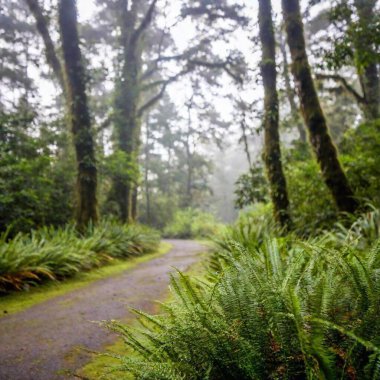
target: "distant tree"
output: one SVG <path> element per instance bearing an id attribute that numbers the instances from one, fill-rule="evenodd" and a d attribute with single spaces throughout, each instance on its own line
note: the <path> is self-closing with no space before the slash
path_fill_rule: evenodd
<path id="1" fill-rule="evenodd" d="M 378 66 L 380 61 L 380 18 L 379 13 L 376 9 L 377 0 L 352 0 L 346 1 L 338 0 L 334 5 L 321 12 L 314 23 L 318 26 L 318 20 L 323 18 L 328 20 L 327 24 L 330 28 L 326 37 L 327 42 L 330 42 L 331 48 L 323 48 L 324 54 L 324 65 L 330 72 L 318 72 L 317 77 L 324 80 L 332 80 L 339 84 L 356 102 L 362 111 L 365 119 L 369 121 L 380 118 L 380 78 Z M 340 74 L 340 69 L 354 66 L 357 75 L 354 83 L 346 73 Z M 320 26 L 326 28 L 326 22 Z"/>
<path id="2" fill-rule="evenodd" d="M 357 209 L 358 205 L 338 158 L 338 153 L 331 139 L 325 119 L 314 84 L 306 50 L 302 18 L 301 16 L 299 0 L 282 0 L 282 6 L 286 32 L 292 60 L 292 72 L 294 76 L 301 105 L 302 113 L 309 132 L 309 139 L 320 166 L 324 180 L 330 191 L 339 210 L 343 212 L 353 212 Z"/>
<path id="3" fill-rule="evenodd" d="M 289 211 L 289 201 L 287 191 L 286 181 L 282 166 L 279 130 L 279 104 L 277 90 L 276 55 L 276 47 L 272 17 L 271 0 L 259 0 L 259 10 L 258 17 L 262 50 L 261 73 L 263 80 L 264 91 L 265 95 L 264 100 L 264 140 L 265 144 L 264 151 L 264 159 L 270 190 L 271 199 L 273 204 L 274 214 L 275 219 L 283 228 L 289 228 L 291 221 Z"/>

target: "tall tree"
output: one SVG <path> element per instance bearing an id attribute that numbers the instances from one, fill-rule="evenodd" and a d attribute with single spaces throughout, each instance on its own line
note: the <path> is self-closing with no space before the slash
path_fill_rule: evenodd
<path id="1" fill-rule="evenodd" d="M 133 0 L 128 8 L 128 1 L 122 0 L 119 3 L 119 13 L 118 22 L 121 32 L 120 40 L 121 46 L 121 69 L 117 81 L 115 94 L 114 111 L 114 115 L 113 119 L 117 141 L 117 148 L 124 153 L 125 157 L 129 162 L 129 166 L 137 166 L 139 146 L 142 110 L 139 109 L 141 100 L 141 69 L 142 71 L 143 38 L 146 31 L 152 20 L 157 0 L 154 0 L 150 3 L 141 20 L 139 16 L 144 9 L 144 2 Z M 124 221 L 130 222 L 134 220 L 137 207 L 136 206 L 137 197 L 134 196 L 138 178 L 134 174 L 139 172 L 136 170 L 131 170 L 131 175 L 127 178 L 116 178 L 114 188 L 116 200 L 119 206 L 120 217 Z"/>
<path id="2" fill-rule="evenodd" d="M 65 81 L 65 85 L 67 97 L 68 119 L 73 135 L 77 161 L 77 192 L 78 196 L 77 215 L 78 228 L 82 228 L 91 222 L 96 223 L 98 219 L 96 191 L 97 191 L 97 170 L 95 160 L 95 154 L 94 141 L 91 128 L 91 121 L 86 92 L 86 84 L 85 73 L 79 43 L 79 39 L 77 27 L 77 12 L 75 0 L 60 0 L 59 5 L 59 22 L 62 44 L 64 63 Z"/>
<path id="3" fill-rule="evenodd" d="M 263 80 L 264 90 L 265 95 L 264 102 L 264 133 L 265 147 L 264 158 L 270 189 L 271 198 L 273 203 L 275 220 L 283 227 L 290 227 L 289 203 L 285 177 L 282 166 L 279 132 L 279 105 L 277 89 L 276 56 L 274 31 L 272 17 L 271 0 L 259 0 L 259 14 L 258 18 L 259 22 L 260 36 L 262 47 L 262 53 L 261 72 Z"/>
<path id="4" fill-rule="evenodd" d="M 309 138 L 321 169 L 324 180 L 330 191 L 339 210 L 343 212 L 353 212 L 357 209 L 358 205 L 348 181 L 339 161 L 337 150 L 332 141 L 314 84 L 306 51 L 303 24 L 301 16 L 299 0 L 282 0 L 282 6 L 287 36 L 287 40 L 290 50 L 292 61 L 292 72 L 294 76 L 301 105 L 302 112 L 304 120 L 309 132 Z"/>

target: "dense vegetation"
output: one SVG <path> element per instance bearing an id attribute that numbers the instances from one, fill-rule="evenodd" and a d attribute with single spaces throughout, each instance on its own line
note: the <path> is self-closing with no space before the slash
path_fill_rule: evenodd
<path id="1" fill-rule="evenodd" d="M 136 311 L 141 318 L 142 328 L 133 328 L 116 323 L 108 325 L 124 337 L 126 344 L 134 349 L 137 355 L 120 357 L 120 369 L 135 374 L 137 379 L 351 379 L 380 379 L 379 307 L 380 233 L 379 211 L 365 214 L 349 230 L 340 227 L 339 231 L 308 240 L 302 240 L 293 235 L 276 239 L 278 232 L 248 216 L 251 222 L 247 225 L 247 216 L 230 229 L 218 241 L 212 254 L 206 275 L 207 279 L 193 279 L 181 273 L 172 278 L 173 301 L 162 306 L 161 314 L 152 316 Z"/>
<path id="2" fill-rule="evenodd" d="M 160 235 L 148 228 L 136 225 L 131 226 L 123 225 L 113 222 L 104 222 L 96 227 L 90 226 L 81 236 L 73 225 L 61 229 L 47 228 L 33 231 L 29 234 L 18 233 L 13 239 L 8 239 L 5 232 L 0 238 L 0 293 L 16 289 L 27 289 L 30 285 L 39 283 L 42 281 L 68 278 L 80 272 L 97 267 L 114 259 L 119 259 L 137 256 L 155 251 L 158 247 Z"/>

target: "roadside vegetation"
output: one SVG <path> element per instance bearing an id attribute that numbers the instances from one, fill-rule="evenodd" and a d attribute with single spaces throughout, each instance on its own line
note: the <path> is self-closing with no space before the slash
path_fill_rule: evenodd
<path id="1" fill-rule="evenodd" d="M 73 225 L 62 229 L 46 228 L 30 232 L 30 234 L 20 233 L 8 240 L 6 232 L 1 236 L 0 245 L 0 291 L 5 293 L 10 290 L 24 290 L 32 286 L 48 280 L 60 280 L 71 277 L 79 272 L 86 271 L 103 265 L 115 259 L 122 259 L 136 257 L 156 251 L 159 245 L 160 237 L 157 232 L 149 228 L 137 225 L 122 225 L 115 222 L 105 222 L 95 227 L 90 227 L 81 235 Z"/>
<path id="2" fill-rule="evenodd" d="M 294 233 L 278 238 L 278 230 L 262 224 L 246 224 L 246 219 L 239 221 L 219 238 L 210 257 L 206 276 L 196 279 L 180 273 L 172 277 L 171 287 L 174 300 L 162 306 L 161 313 L 155 316 L 136 311 L 141 323 L 139 329 L 114 322 L 107 323 L 108 327 L 120 334 L 129 348 L 134 350 L 134 355 L 119 355 L 117 370 L 132 374 L 138 379 L 336 379 L 380 379 L 379 303 L 380 281 L 380 243 L 378 236 L 380 225 L 379 212 L 375 210 L 362 216 L 349 228 L 337 226 L 336 231 L 308 239 L 300 239 Z"/>
<path id="3" fill-rule="evenodd" d="M 202 210 L 189 208 L 184 210 L 178 210 L 174 215 L 173 219 L 164 229 L 163 233 L 165 237 L 185 239 L 196 239 L 209 238 L 215 235 L 224 228 L 223 224 L 217 221 L 215 217 L 212 214 L 205 212 L 200 211 Z"/>

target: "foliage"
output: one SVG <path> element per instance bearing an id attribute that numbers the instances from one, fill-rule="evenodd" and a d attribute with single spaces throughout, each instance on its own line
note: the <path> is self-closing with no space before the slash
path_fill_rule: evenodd
<path id="1" fill-rule="evenodd" d="M 89 228 L 85 235 L 80 236 L 73 225 L 58 229 L 48 227 L 33 231 L 29 234 L 18 233 L 13 239 L 7 240 L 7 233 L 3 233 L 0 240 L 0 291 L 5 291 L 11 289 L 21 289 L 45 280 L 61 279 L 72 276 L 80 271 L 88 270 L 114 258 L 122 258 L 141 255 L 156 250 L 160 238 L 157 233 L 145 227 L 136 225 L 121 225 L 114 222 L 103 222 L 101 225 Z"/>
<path id="2" fill-rule="evenodd" d="M 372 121 L 374 122 L 361 124 L 357 128 L 347 131 L 341 144 L 342 156 L 342 160 L 347 170 L 347 174 L 358 197 L 369 200 L 376 207 L 380 207 L 380 184 L 379 180 L 380 174 L 380 136 L 379 132 L 380 126 L 380 120 Z"/>
<path id="3" fill-rule="evenodd" d="M 267 181 L 265 177 L 263 172 L 263 168 L 257 164 L 253 164 L 249 170 L 249 172 L 241 175 L 236 182 L 235 197 L 235 204 L 237 208 L 241 209 L 254 203 L 268 201 Z"/>
<path id="4" fill-rule="evenodd" d="M 215 219 L 213 215 L 202 211 L 198 209 L 193 209 L 190 208 L 177 211 L 172 222 L 165 227 L 164 234 L 166 237 L 177 238 L 200 238 L 209 237 L 216 234 L 222 227 Z"/>
<path id="5" fill-rule="evenodd" d="M 227 236 L 225 246 L 217 249 L 216 257 L 220 258 L 220 271 L 212 276 L 209 281 L 191 279 L 180 273 L 172 278 L 172 288 L 175 300 L 162 306 L 162 315 L 152 316 L 137 311 L 143 328 L 133 328 L 112 321 L 108 326 L 123 336 L 127 345 L 135 350 L 136 356 L 119 356 L 119 369 L 131 373 L 138 379 L 345 379 L 380 379 L 380 321 L 378 317 L 380 310 L 380 240 L 374 241 L 365 251 L 346 244 L 336 246 L 324 236 L 317 239 L 306 241 L 294 238 L 274 238 L 267 234 L 261 243 L 255 238 L 261 234 L 251 233 L 251 239 L 240 238 L 239 226 Z"/>
<path id="6" fill-rule="evenodd" d="M 330 19 L 337 27 L 340 33 L 336 33 L 332 38 L 333 45 L 333 49 L 326 52 L 325 60 L 329 68 L 339 68 L 354 61 L 355 65 L 362 71 L 370 64 L 379 62 L 380 30 L 380 19 L 377 15 L 369 20 L 366 20 L 355 17 L 356 12 L 355 7 L 356 5 L 354 1 L 344 1 L 338 0 L 330 12 Z M 371 1 L 368 1 L 368 7 L 371 7 Z M 366 49 L 370 45 L 373 50 Z"/>
<path id="7" fill-rule="evenodd" d="M 46 225 L 58 226 L 68 222 L 72 215 L 72 200 L 73 178 L 72 163 L 69 156 L 64 160 L 52 157 L 50 150 L 47 146 L 51 143 L 51 133 L 44 132 L 44 138 L 31 136 L 28 131 L 34 121 L 35 115 L 24 109 L 14 112 L 0 113 L 0 208 L 0 231 L 4 231 L 11 226 L 11 233 L 26 232 L 32 228 L 36 228 Z"/>
<path id="8" fill-rule="evenodd" d="M 380 239 L 380 213 L 379 209 L 375 209 L 372 205 L 368 206 L 368 211 L 353 222 L 349 228 L 340 222 L 336 224 L 334 232 L 330 234 L 330 237 L 333 242 L 337 242 L 341 244 L 349 244 L 350 246 L 354 246 L 360 249 L 366 249 L 371 246 L 372 242 Z"/>
<path id="9" fill-rule="evenodd" d="M 336 220 L 337 216 L 333 201 L 322 180 L 319 168 L 317 164 L 314 160 L 310 158 L 306 160 L 294 160 L 290 159 L 286 167 L 286 172 L 290 202 L 295 229 L 302 235 L 309 234 L 316 234 L 323 229 L 330 228 Z"/>
<path id="10" fill-rule="evenodd" d="M 171 195 L 163 194 L 154 194 L 155 196 L 150 198 L 150 213 L 147 212 L 147 206 L 146 202 L 141 202 L 139 206 L 139 222 L 145 225 L 147 225 L 159 230 L 162 231 L 164 230 L 166 226 L 173 222 L 174 218 L 176 214 L 179 210 L 179 203 L 178 198 L 175 194 Z"/>

